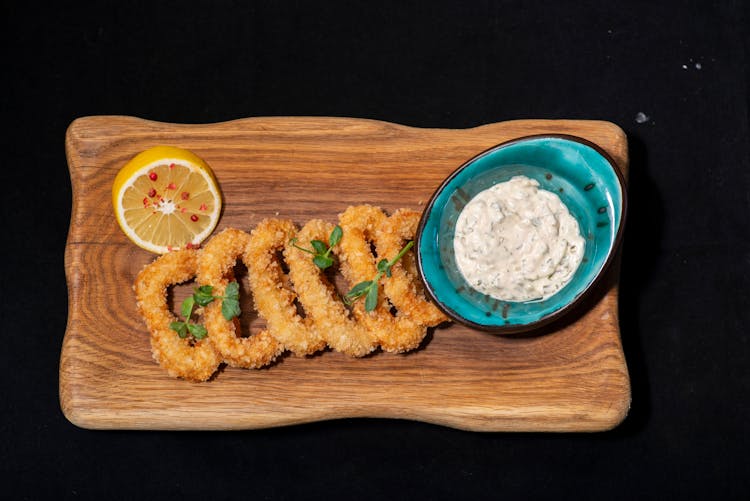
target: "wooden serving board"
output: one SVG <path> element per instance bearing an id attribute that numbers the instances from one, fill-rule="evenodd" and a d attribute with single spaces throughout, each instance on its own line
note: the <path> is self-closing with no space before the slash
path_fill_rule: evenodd
<path id="1" fill-rule="evenodd" d="M 155 257 L 132 244 L 119 229 L 112 212 L 110 189 L 117 171 L 135 154 L 154 145 L 165 144 L 188 148 L 206 160 L 214 170 L 224 195 L 224 212 L 217 230 L 233 226 L 248 231 L 264 217 L 287 217 L 300 224 L 314 217 L 333 221 L 349 205 L 370 203 L 391 211 L 403 206 L 421 210 L 438 184 L 464 161 L 495 144 L 521 136 L 543 133 L 562 133 L 581 136 L 603 147 L 624 171 L 628 164 L 626 136 L 615 124 L 598 121 L 519 120 L 462 130 L 422 129 L 369 120 L 340 118 L 253 118 L 209 125 L 177 125 L 120 116 L 99 116 L 76 119 L 67 130 L 66 148 L 73 191 L 73 209 L 65 257 L 69 296 L 69 314 L 60 363 L 60 402 L 66 417 L 80 427 L 106 429 L 252 429 L 347 417 L 375 417 L 419 420 L 463 429 L 483 431 L 595 431 L 613 428 L 624 419 L 630 404 L 630 384 L 618 328 L 617 267 L 611 269 L 605 285 L 584 308 L 537 335 L 500 337 L 455 325 L 434 329 L 420 350 L 402 356 L 380 352 L 360 360 L 329 351 L 305 358 L 286 357 L 262 371 L 227 368 L 206 384 L 173 379 L 152 360 L 147 330 L 136 312 L 132 285 L 137 272 Z"/>

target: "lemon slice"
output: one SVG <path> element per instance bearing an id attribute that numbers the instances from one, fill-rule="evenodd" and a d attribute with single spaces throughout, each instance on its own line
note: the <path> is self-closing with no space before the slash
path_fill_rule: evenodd
<path id="1" fill-rule="evenodd" d="M 158 146 L 139 153 L 120 170 L 115 179 L 112 190 L 112 200 L 117 221 L 124 232 L 134 243 L 146 250 L 160 254 L 183 248 L 197 247 L 213 230 L 218 222 L 222 205 L 220 192 L 215 178 L 209 166 L 200 158 L 190 151 L 170 146 Z"/>

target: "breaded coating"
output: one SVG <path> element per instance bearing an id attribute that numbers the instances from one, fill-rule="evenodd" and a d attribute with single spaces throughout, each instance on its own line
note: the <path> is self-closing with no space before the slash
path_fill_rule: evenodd
<path id="1" fill-rule="evenodd" d="M 149 331 L 153 358 L 173 376 L 193 381 L 205 381 L 213 375 L 222 361 L 221 356 L 212 344 L 211 339 L 193 340 L 186 338 L 180 338 L 176 332 L 170 328 L 170 323 L 178 320 L 167 307 L 167 287 L 194 279 L 196 272 L 199 252 L 195 250 L 179 250 L 161 256 L 147 266 L 138 274 L 134 286 L 138 310 L 145 321 Z"/>
<path id="2" fill-rule="evenodd" d="M 433 304 L 427 301 L 422 284 L 418 279 L 414 249 L 407 252 L 391 269 L 392 276 L 384 281 L 384 291 L 389 300 L 396 308 L 399 314 L 408 316 L 412 320 L 429 327 L 435 326 L 448 320 L 447 316 Z M 376 231 L 376 246 L 378 255 L 391 259 L 399 253 L 407 241 L 414 240 L 420 218 L 420 213 L 410 209 L 399 209 L 390 216 Z"/>
<path id="3" fill-rule="evenodd" d="M 282 344 L 284 348 L 299 356 L 310 355 L 325 348 L 326 342 L 318 333 L 310 318 L 302 318 L 298 313 L 295 303 L 297 295 L 288 282 L 276 253 L 284 251 L 297 231 L 291 220 L 267 219 L 260 222 L 252 232 L 243 259 L 248 268 L 250 284 L 252 289 L 256 308 L 259 315 L 267 320 L 269 333 Z"/>
<path id="4" fill-rule="evenodd" d="M 283 346 L 266 329 L 249 337 L 237 337 L 235 322 L 226 320 L 221 311 L 222 301 L 213 301 L 204 309 L 205 326 L 208 331 L 208 336 L 227 364 L 235 367 L 258 368 L 267 365 L 274 361 L 283 350 Z M 248 250 L 250 235 L 242 231 L 234 229 L 227 229 L 210 239 L 202 251 L 198 264 L 197 279 L 200 284 L 213 286 L 213 296 L 223 296 L 234 266 L 239 258 Z"/>
<path id="5" fill-rule="evenodd" d="M 350 318 L 347 310 L 331 283 L 327 281 L 322 271 L 313 262 L 309 254 L 291 246 L 287 246 L 284 255 L 290 269 L 290 277 L 299 298 L 308 316 L 312 319 L 317 330 L 329 346 L 336 351 L 342 352 L 359 358 L 370 353 L 377 347 L 377 337 L 363 325 Z M 310 248 L 312 240 L 316 239 L 326 242 L 335 225 L 319 220 L 310 220 L 297 235 L 298 245 L 304 248 Z"/>
<path id="6" fill-rule="evenodd" d="M 257 368 L 271 364 L 285 349 L 299 356 L 311 355 L 328 347 L 354 357 L 364 357 L 380 347 L 385 352 L 402 353 L 418 348 L 429 328 L 448 320 L 436 306 L 427 301 L 417 275 L 414 251 L 409 251 L 391 267 L 391 276 L 383 276 L 378 285 L 378 300 L 374 311 L 366 312 L 364 299 L 356 300 L 348 309 L 330 279 L 330 274 L 317 267 L 310 253 L 300 249 L 312 249 L 312 240 L 328 242 L 335 225 L 321 220 L 311 220 L 298 232 L 292 220 L 264 219 L 249 234 L 237 229 L 227 229 L 211 238 L 202 250 L 183 250 L 165 254 L 146 267 L 138 276 L 135 287 L 139 310 L 149 328 L 154 358 L 174 376 L 196 381 L 209 379 L 223 361 L 234 367 Z M 374 278 L 378 274 L 377 263 L 383 259 L 392 260 L 415 235 L 420 214 L 412 210 L 402 208 L 389 217 L 378 207 L 363 205 L 349 208 L 338 217 L 342 232 L 341 240 L 331 249 L 339 264 L 338 268 L 351 287 Z M 266 329 L 249 337 L 238 337 L 239 319 L 226 320 L 222 313 L 222 299 L 214 300 L 203 308 L 203 321 L 209 335 L 203 339 L 181 338 L 168 327 L 176 319 L 167 306 L 166 291 L 169 286 L 195 278 L 199 285 L 211 285 L 214 297 L 224 296 L 228 283 L 234 279 L 234 267 L 239 259 L 247 266 L 249 283 L 258 315 L 267 321 Z M 297 248 L 290 241 L 296 237 Z M 284 261 L 289 271 L 284 273 Z"/>
<path id="7" fill-rule="evenodd" d="M 338 248 L 338 254 L 342 273 L 352 286 L 364 281 L 371 280 L 377 273 L 377 262 L 382 259 L 393 259 L 396 255 L 374 257 L 370 249 L 370 241 L 377 246 L 378 230 L 385 225 L 387 217 L 379 208 L 368 205 L 350 207 L 340 215 L 340 225 L 344 233 Z M 381 347 L 385 351 L 398 353 L 408 351 L 418 347 L 426 334 L 426 327 L 403 315 L 395 317 L 390 313 L 391 305 L 383 293 L 382 281 L 378 286 L 380 290 L 378 296 L 378 303 L 373 311 L 366 312 L 363 301 L 356 301 L 353 306 L 353 312 L 357 321 L 362 323 L 377 339 Z"/>

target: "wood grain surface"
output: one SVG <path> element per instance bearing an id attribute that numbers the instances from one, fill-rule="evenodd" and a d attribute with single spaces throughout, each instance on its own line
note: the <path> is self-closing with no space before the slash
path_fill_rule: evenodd
<path id="1" fill-rule="evenodd" d="M 402 206 L 421 210 L 437 185 L 461 163 L 489 147 L 512 138 L 541 133 L 562 133 L 580 136 L 601 145 L 625 172 L 628 164 L 626 136 L 616 125 L 602 121 L 524 120 L 491 124 L 469 129 L 422 129 L 363 119 L 294 117 L 252 118 L 207 125 L 166 124 L 118 115 L 79 118 L 67 129 L 66 148 L 73 191 L 73 207 L 65 258 L 69 295 L 69 315 L 60 360 L 60 402 L 65 416 L 79 427 L 105 429 L 250 429 L 350 417 L 375 417 L 419 420 L 468 430 L 487 431 L 598 431 L 612 428 L 624 419 L 630 404 L 630 386 L 618 325 L 616 265 L 589 301 L 556 324 L 531 335 L 500 337 L 455 325 L 433 329 L 420 350 L 404 355 L 380 353 L 358 360 L 330 351 L 306 358 L 285 357 L 261 371 L 226 368 L 208 383 L 191 383 L 171 378 L 152 360 L 147 330 L 136 312 L 132 285 L 137 272 L 155 257 L 132 244 L 119 229 L 112 212 L 110 194 L 113 178 L 126 161 L 142 150 L 162 143 L 187 148 L 204 158 L 214 169 L 224 196 L 224 211 L 217 231 L 229 226 L 249 230 L 264 217 L 287 217 L 301 224 L 313 217 L 333 221 L 349 205 L 371 203 L 390 212 Z M 252 333 L 261 322 L 246 311 L 242 321 Z"/>

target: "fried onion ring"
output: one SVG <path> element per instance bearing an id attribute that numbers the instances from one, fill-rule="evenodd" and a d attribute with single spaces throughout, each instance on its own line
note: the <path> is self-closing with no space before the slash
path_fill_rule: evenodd
<path id="1" fill-rule="evenodd" d="M 373 311 L 366 311 L 364 300 L 355 301 L 349 311 L 341 299 L 328 273 L 318 268 L 309 253 L 300 249 L 311 249 L 313 240 L 328 241 L 335 225 L 319 220 L 310 220 L 298 233 L 291 220 L 267 219 L 257 225 L 250 234 L 236 229 L 227 229 L 213 237 L 202 250 L 184 250 L 165 254 L 149 265 L 139 274 L 134 285 L 139 309 L 150 331 L 153 356 L 171 375 L 195 381 L 204 381 L 213 375 L 222 361 L 236 367 L 257 368 L 270 364 L 286 349 L 301 357 L 327 348 L 360 358 L 379 348 L 386 352 L 401 353 L 417 348 L 423 341 L 428 328 L 448 320 L 437 307 L 428 301 L 418 280 L 414 252 L 408 252 L 390 268 L 391 274 L 378 284 L 378 301 Z M 363 205 L 349 208 L 338 216 L 343 236 L 331 250 L 339 262 L 339 270 L 351 287 L 378 275 L 377 263 L 382 259 L 392 260 L 415 234 L 420 213 L 402 208 L 389 217 L 378 207 Z M 209 336 L 201 340 L 182 339 L 168 327 L 176 319 L 167 306 L 166 291 L 169 286 L 195 278 L 198 284 L 213 286 L 213 296 L 223 296 L 230 281 L 234 279 L 233 268 L 239 259 L 247 265 L 249 282 L 258 315 L 267 321 L 266 329 L 247 338 L 238 336 L 239 320 L 226 321 L 221 311 L 222 300 L 215 300 L 203 309 L 203 319 Z M 297 246 L 288 244 L 296 232 Z M 288 274 L 284 271 L 282 260 L 289 266 Z"/>
<path id="2" fill-rule="evenodd" d="M 288 282 L 277 257 L 277 252 L 283 251 L 296 232 L 294 224 L 290 220 L 266 219 L 259 223 L 252 231 L 243 259 L 248 268 L 248 274 L 258 314 L 267 320 L 269 333 L 281 343 L 286 349 L 299 356 L 309 355 L 325 348 L 326 342 L 317 332 L 311 319 L 302 317 L 298 314 L 295 302 L 297 295 Z"/>
<path id="3" fill-rule="evenodd" d="M 180 250 L 165 254 L 146 266 L 138 275 L 134 284 L 138 311 L 144 319 L 149 331 L 153 357 L 171 376 L 193 381 L 205 381 L 213 375 L 223 360 L 210 339 L 193 340 L 186 338 L 180 338 L 176 332 L 170 329 L 170 323 L 178 320 L 169 309 L 166 294 L 168 287 L 193 279 L 196 273 L 199 252 L 195 250 Z"/>
<path id="4" fill-rule="evenodd" d="M 307 313 L 312 319 L 317 330 L 332 349 L 356 357 L 360 357 L 371 353 L 377 345 L 377 338 L 363 325 L 349 318 L 348 311 L 338 296 L 333 286 L 324 278 L 323 273 L 313 262 L 308 254 L 291 246 L 287 246 L 284 255 L 290 269 L 289 275 L 297 294 Z M 321 220 L 311 220 L 297 233 L 298 245 L 309 249 L 311 240 L 315 239 L 326 241 L 334 226 Z"/>
<path id="5" fill-rule="evenodd" d="M 225 361 L 231 366 L 246 368 L 259 368 L 272 363 L 283 350 L 283 346 L 266 329 L 247 338 L 236 336 L 236 322 L 226 320 L 221 313 L 221 301 L 213 301 L 204 309 L 205 325 L 210 339 Z M 233 268 L 237 260 L 246 252 L 249 245 L 250 235 L 242 231 L 234 229 L 227 229 L 212 238 L 201 252 L 197 270 L 198 283 L 213 286 L 213 296 L 223 296 Z"/>
<path id="6" fill-rule="evenodd" d="M 417 278 L 416 264 L 413 249 L 406 253 L 391 269 L 392 277 L 384 281 L 384 291 L 389 300 L 396 308 L 400 312 L 419 323 L 431 327 L 449 320 L 435 305 L 426 300 L 421 282 Z M 403 247 L 405 242 L 414 239 L 420 219 L 420 213 L 410 209 L 399 209 L 390 216 L 377 230 L 376 246 L 378 255 L 388 257 L 396 256 Z"/>
<path id="7" fill-rule="evenodd" d="M 371 252 L 369 242 L 374 242 L 377 249 L 378 229 L 384 226 L 387 217 L 379 208 L 368 205 L 350 207 L 339 216 L 343 234 L 338 250 L 342 273 L 352 286 L 364 281 L 371 280 L 377 273 L 377 259 L 393 259 L 396 255 L 380 256 L 376 259 Z M 427 328 L 401 313 L 395 317 L 390 313 L 391 305 L 382 293 L 379 293 L 377 305 L 373 311 L 366 312 L 363 301 L 354 302 L 352 311 L 358 321 L 365 325 L 376 338 L 384 351 L 399 353 L 415 349 L 425 337 Z M 378 286 L 382 292 L 382 283 Z"/>

